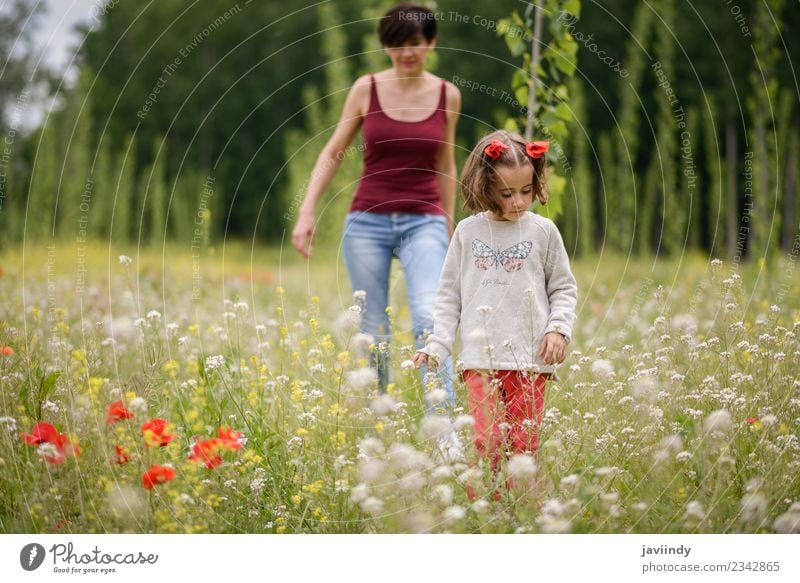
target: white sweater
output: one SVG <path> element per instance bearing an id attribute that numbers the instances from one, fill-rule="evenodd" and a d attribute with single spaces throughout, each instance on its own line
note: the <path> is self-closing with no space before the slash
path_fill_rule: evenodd
<path id="1" fill-rule="evenodd" d="M 457 329 L 460 325 L 461 353 L 457 365 L 459 369 L 506 370 L 530 370 L 536 372 L 554 372 L 555 366 L 544 364 L 538 353 L 544 335 L 549 332 L 559 332 L 570 342 L 577 301 L 577 286 L 560 233 L 551 220 L 528 211 L 517 221 L 496 221 L 483 212 L 458 223 L 452 239 L 441 274 L 434 313 L 434 331 L 428 338 L 423 352 L 441 361 L 452 353 Z"/>

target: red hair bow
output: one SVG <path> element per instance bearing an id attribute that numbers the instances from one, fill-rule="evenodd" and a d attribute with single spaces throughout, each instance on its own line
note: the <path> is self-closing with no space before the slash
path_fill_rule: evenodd
<path id="1" fill-rule="evenodd" d="M 509 149 L 509 146 L 505 144 L 500 141 L 495 139 L 491 141 L 489 145 L 484 149 L 485 154 L 494 160 L 497 160 L 501 154 L 501 150 Z"/>
<path id="2" fill-rule="evenodd" d="M 549 141 L 534 141 L 526 144 L 526 151 L 529 156 L 533 158 L 539 158 L 548 151 L 550 146 Z"/>

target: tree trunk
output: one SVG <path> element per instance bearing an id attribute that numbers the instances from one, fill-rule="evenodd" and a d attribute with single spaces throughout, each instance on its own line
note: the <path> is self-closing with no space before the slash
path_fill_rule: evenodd
<path id="1" fill-rule="evenodd" d="M 736 252 L 738 217 L 737 165 L 737 136 L 735 123 L 734 119 L 729 117 L 726 122 L 726 146 L 727 186 L 725 195 L 726 221 L 726 240 L 727 256 L 732 259 Z"/>

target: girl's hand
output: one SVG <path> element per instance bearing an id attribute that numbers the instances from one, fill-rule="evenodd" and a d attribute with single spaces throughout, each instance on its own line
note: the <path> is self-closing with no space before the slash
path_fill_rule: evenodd
<path id="1" fill-rule="evenodd" d="M 563 363 L 565 359 L 566 343 L 565 337 L 556 332 L 549 332 L 544 337 L 538 354 L 547 365 Z"/>
<path id="2" fill-rule="evenodd" d="M 428 360 L 428 355 L 422 352 L 417 352 L 414 357 L 413 361 L 417 369 L 418 369 L 424 364 L 428 363 L 429 359 Z M 429 365 L 434 366 L 432 358 Z"/>

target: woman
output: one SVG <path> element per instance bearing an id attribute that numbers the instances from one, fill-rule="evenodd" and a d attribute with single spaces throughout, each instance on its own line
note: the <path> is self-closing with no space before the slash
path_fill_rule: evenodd
<path id="1" fill-rule="evenodd" d="M 440 274 L 453 228 L 456 181 L 456 169 L 454 153 L 455 129 L 460 110 L 460 93 L 454 85 L 426 71 L 426 56 L 434 49 L 436 41 L 436 23 L 433 11 L 411 4 L 401 4 L 387 12 L 380 21 L 378 31 L 379 39 L 392 64 L 391 68 L 359 78 L 350 90 L 338 125 L 317 159 L 307 193 L 292 234 L 292 245 L 306 258 L 310 257 L 313 241 L 316 206 L 336 172 L 346 149 L 362 128 L 365 147 L 364 168 L 345 223 L 342 247 L 352 289 L 366 291 L 366 301 L 362 315 L 362 331 L 374 336 L 380 349 L 376 357 L 380 385 L 383 390 L 388 382 L 387 349 L 390 333 L 387 312 L 391 260 L 396 256 L 402 264 L 407 284 L 414 334 L 418 348 L 424 346 L 425 337 L 432 331 L 432 312 Z M 450 404 L 454 404 L 452 385 L 452 367 L 449 361 L 440 366 L 439 373 Z"/>

